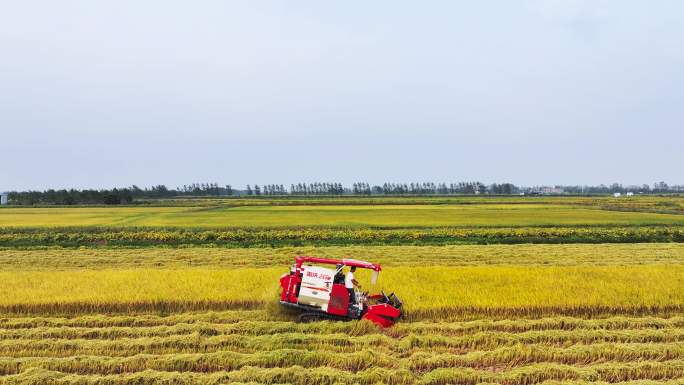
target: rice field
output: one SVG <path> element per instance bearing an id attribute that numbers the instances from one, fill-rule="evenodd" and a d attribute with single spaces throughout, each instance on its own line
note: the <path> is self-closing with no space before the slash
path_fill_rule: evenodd
<path id="1" fill-rule="evenodd" d="M 213 228 L 279 228 L 294 227 L 411 228 L 448 227 L 559 226 L 596 225 L 684 225 L 684 216 L 678 214 L 632 211 L 607 210 L 579 205 L 541 204 L 504 204 L 380 205 L 262 206 L 154 207 L 4 208 L 0 210 L 0 228 L 83 227 L 190 227 Z"/>
<path id="2" fill-rule="evenodd" d="M 656 312 L 684 309 L 684 266 L 556 266 L 550 267 L 520 266 L 498 266 L 428 267 L 394 267 L 382 273 L 379 289 L 395 291 L 405 302 L 408 318 L 450 319 L 473 313 L 502 314 L 587 314 L 610 312 L 622 314 L 639 313 L 649 308 Z M 130 310 L 137 311 L 258 308 L 267 306 L 278 293 L 278 277 L 288 270 L 285 266 L 265 268 L 201 269 L 143 269 L 121 270 L 0 272 L 0 308 L 10 312 L 27 313 L 96 311 L 100 312 Z M 367 272 L 358 272 L 359 280 L 370 290 L 370 277 Z"/>
<path id="3" fill-rule="evenodd" d="M 405 229 L 329 228 L 233 229 L 131 228 L 70 228 L 50 229 L 46 228 L 0 229 L 0 247 L 16 247 L 21 248 L 42 246 L 79 247 L 123 247 L 163 246 L 170 247 L 197 246 L 214 246 L 240 248 L 249 247 L 318 246 L 329 245 L 438 245 L 469 244 L 515 244 L 534 243 L 538 244 L 561 243 L 633 243 L 656 242 L 684 242 L 684 226 L 661 226 L 579 226 L 570 227 L 446 228 Z"/>
<path id="4" fill-rule="evenodd" d="M 221 384 L 230 383 L 355 384 L 487 384 L 682 383 L 684 374 L 684 251 L 680 244 L 657 244 L 432 246 L 362 246 L 265 249 L 180 248 L 59 248 L 3 249 L 0 253 L 0 384 Z M 274 304 L 278 276 L 287 269 L 287 260 L 299 252 L 324 256 L 353 255 L 385 263 L 378 287 L 396 291 L 406 303 L 407 317 L 391 329 L 382 330 L 366 322 L 323 322 L 300 324 Z M 362 273 L 359 278 L 366 288 L 370 277 Z"/>
<path id="5" fill-rule="evenodd" d="M 227 203 L 166 207 L 0 208 L 0 359 L 0 384 L 113 384 L 360 384 L 569 385 L 573 384 L 684 385 L 684 224 L 675 207 L 655 213 L 659 200 L 642 200 L 639 206 L 608 207 L 610 201 L 575 198 L 567 204 L 540 199 L 536 205 L 523 202 L 470 201 L 427 204 L 342 205 L 289 203 L 281 205 L 255 200 L 232 206 Z M 380 329 L 367 321 L 295 323 L 296 316 L 277 306 L 278 278 L 299 254 L 327 257 L 353 257 L 383 264 L 377 287 L 371 288 L 369 274 L 357 271 L 363 289 L 395 291 L 405 303 L 406 317 L 390 329 Z"/>
<path id="6" fill-rule="evenodd" d="M 426 321 L 404 322 L 385 332 L 363 322 L 341 323 L 321 322 L 307 325 L 272 319 L 270 313 L 260 310 L 186 313 L 165 316 L 149 315 L 3 318 L 0 323 L 0 384 L 48 383 L 65 384 L 206 384 L 251 383 L 337 384 L 342 383 L 375 384 L 381 383 L 404 384 L 556 384 L 618 383 L 637 384 L 680 384 L 684 375 L 684 316 L 616 316 L 590 320 L 574 317 L 489 319 L 443 322 Z"/>
<path id="7" fill-rule="evenodd" d="M 478 266 L 521 265 L 545 266 L 662 265 L 684 265 L 684 243 L 619 243 L 615 244 L 547 244 L 412 246 L 314 246 L 267 248 L 179 247 L 143 247 L 127 248 L 98 247 L 64 248 L 57 247 L 11 248 L 0 249 L 0 271 L 37 271 L 123 269 L 147 268 L 156 269 L 175 269 L 196 268 L 221 269 L 290 266 L 295 255 L 309 255 L 331 258 L 348 256 L 380 263 L 386 268 L 401 266 L 409 267 L 418 265 L 433 266 Z"/>

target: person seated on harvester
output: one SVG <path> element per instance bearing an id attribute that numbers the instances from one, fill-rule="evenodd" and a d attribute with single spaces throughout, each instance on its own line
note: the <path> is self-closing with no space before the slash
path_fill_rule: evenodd
<path id="1" fill-rule="evenodd" d="M 354 273 L 357 267 L 353 266 L 352 266 L 349 272 L 346 274 L 345 279 L 345 287 L 348 291 L 349 292 L 349 296 L 350 304 L 355 304 L 356 302 L 354 287 L 358 286 L 358 282 L 354 279 Z"/>

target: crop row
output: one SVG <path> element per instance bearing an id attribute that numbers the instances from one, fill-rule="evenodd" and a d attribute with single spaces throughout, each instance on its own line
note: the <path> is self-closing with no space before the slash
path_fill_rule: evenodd
<path id="1" fill-rule="evenodd" d="M 287 332 L 306 331 L 313 334 L 336 332 L 350 333 L 359 329 L 361 323 L 326 322 L 307 324 L 294 323 L 281 313 L 259 310 L 229 311 L 193 313 L 181 313 L 166 315 L 138 314 L 124 315 L 84 315 L 67 318 L 63 317 L 0 317 L 0 332 L 4 333 L 29 329 L 58 329 L 69 330 L 74 328 L 89 329 L 120 328 L 153 328 L 163 326 L 216 326 L 244 333 L 269 334 Z M 485 331 L 522 332 L 527 331 L 593 329 L 598 330 L 649 329 L 684 328 L 684 315 L 674 315 L 668 318 L 650 317 L 625 317 L 617 316 L 593 319 L 570 317 L 552 317 L 536 319 L 506 319 L 502 320 L 484 319 L 456 322 L 402 322 L 389 329 L 383 330 L 386 334 L 399 337 L 409 333 L 433 333 L 453 335 Z"/>
<path id="2" fill-rule="evenodd" d="M 466 244 L 567 243 L 627 243 L 650 242 L 684 242 L 684 226 L 663 226 L 531 227 L 497 228 L 444 228 L 398 229 L 289 228 L 285 229 L 225 229 L 221 230 L 136 228 L 130 229 L 102 228 L 40 229 L 18 229 L 8 228 L 0 229 L 0 247 L 50 246 L 102 246 L 107 245 L 126 246 L 173 245 L 221 245 L 233 247 L 374 244 Z"/>
<path id="3" fill-rule="evenodd" d="M 63 357 L 79 355 L 130 356 L 141 354 L 202 353 L 224 351 L 247 353 L 284 349 L 299 349 L 348 353 L 372 348 L 375 352 L 392 352 L 403 354 L 424 350 L 434 353 L 465 353 L 478 350 L 485 350 L 534 344 L 559 347 L 566 347 L 578 344 L 588 345 L 599 344 L 676 344 L 668 347 L 673 348 L 684 342 L 684 331 L 680 329 L 658 330 L 596 331 L 534 331 L 517 333 L 499 332 L 483 332 L 460 336 L 410 334 L 398 339 L 379 333 L 354 336 L 344 333 L 310 334 L 302 332 L 270 334 L 257 336 L 232 334 L 220 335 L 204 335 L 199 331 L 188 334 L 132 338 L 121 337 L 114 339 L 58 338 L 11 339 L 0 341 L 0 357 Z"/>
<path id="4" fill-rule="evenodd" d="M 177 335 L 187 335 L 195 333 L 206 336 L 219 335 L 266 335 L 304 332 L 311 334 L 345 333 L 351 335 L 364 335 L 377 333 L 377 329 L 370 324 L 353 322 L 349 323 L 328 323 L 302 324 L 289 321 L 244 321 L 224 323 L 214 323 L 198 320 L 192 323 L 183 322 L 150 326 L 110 326 L 73 326 L 78 324 L 42 326 L 31 325 L 26 327 L 28 323 L 9 323 L 6 318 L 0 326 L 0 340 L 27 339 L 104 339 L 158 337 Z M 607 319 L 584 319 L 565 317 L 525 320 L 486 321 L 482 320 L 463 322 L 402 322 L 389 329 L 383 331 L 386 335 L 397 338 L 415 335 L 461 336 L 485 332 L 505 332 L 512 333 L 552 331 L 596 331 L 647 330 L 674 331 L 684 327 L 684 317 L 678 316 L 666 319 L 650 317 L 637 318 L 614 317 Z"/>
<path id="5" fill-rule="evenodd" d="M 531 385 L 556 380 L 593 381 L 603 381 L 613 383 L 623 381 L 663 380 L 678 380 L 669 384 L 681 384 L 684 376 L 684 361 L 651 362 L 645 361 L 636 363 L 611 363 L 599 364 L 586 367 L 576 367 L 560 364 L 537 364 L 501 371 L 482 370 L 463 368 L 437 369 L 421 376 L 404 369 L 374 368 L 353 372 L 327 367 L 306 368 L 299 366 L 284 368 L 263 368 L 247 366 L 235 371 L 223 371 L 211 373 L 173 372 L 150 370 L 129 374 L 93 375 L 80 375 L 47 370 L 40 368 L 33 368 L 21 374 L 0 377 L 0 384 L 44 383 L 48 378 L 50 384 L 97 384 L 101 385 L 136 384 L 222 384 L 234 382 L 254 382 L 267 384 L 288 383 L 305 385 L 346 384 L 369 384 L 385 383 L 397 385 L 410 384 L 441 385 L 452 384 L 475 385 L 481 383 L 496 383 L 506 385 Z"/>
<path id="6" fill-rule="evenodd" d="M 291 264 L 295 255 L 314 255 L 319 257 L 340 258 L 347 256 L 379 263 L 384 267 L 425 265 L 432 266 L 519 265 L 613 265 L 684 264 L 684 243 L 641 243 L 637 244 L 573 244 L 567 245 L 547 244 L 483 245 L 410 246 L 341 246 L 262 248 L 191 247 L 97 248 L 82 248 L 38 247 L 22 249 L 6 249 L 0 251 L 0 270 L 57 270 L 146 268 L 231 267 L 250 267 L 287 266 Z"/>
<path id="7" fill-rule="evenodd" d="M 485 319 L 457 322 L 403 322 L 390 329 L 379 329 L 367 322 L 323 322 L 300 324 L 277 320 L 281 315 L 265 310 L 174 314 L 166 316 L 145 314 L 112 316 L 84 315 L 73 317 L 21 317 L 6 315 L 0 316 L 0 384 L 214 384 L 237 382 L 251 383 L 334 384 L 467 384 L 494 383 L 511 385 L 554 384 L 573 384 L 631 381 L 630 385 L 643 384 L 676 384 L 684 378 L 684 317 L 680 314 L 668 318 L 646 317 L 613 317 L 598 319 L 569 317 L 497 320 Z"/>
<path id="8" fill-rule="evenodd" d="M 476 351 L 464 354 L 436 353 L 428 351 L 417 351 L 403 358 L 394 354 L 365 349 L 343 354 L 327 350 L 283 349 L 246 353 L 223 351 L 209 353 L 169 354 L 160 355 L 142 354 L 126 357 L 91 356 L 0 358 L 0 376 L 18 374 L 33 368 L 77 374 L 111 374 L 141 372 L 147 370 L 191 372 L 202 372 L 234 371 L 247 366 L 269 368 L 284 368 L 292 366 L 299 366 L 311 368 L 324 366 L 354 372 L 374 368 L 403 369 L 423 373 L 442 368 L 465 368 L 484 369 L 493 367 L 502 368 L 511 368 L 542 363 L 551 363 L 571 365 L 588 365 L 604 362 L 652 361 L 656 362 L 679 361 L 684 360 L 684 343 L 670 344 L 606 344 L 584 345 L 561 348 L 536 345 L 507 347 L 486 351 Z"/>

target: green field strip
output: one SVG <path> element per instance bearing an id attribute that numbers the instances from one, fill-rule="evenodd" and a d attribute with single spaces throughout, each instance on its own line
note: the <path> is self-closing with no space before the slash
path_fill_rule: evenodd
<path id="1" fill-rule="evenodd" d="M 83 247 L 166 246 L 181 247 L 205 245 L 237 248 L 366 245 L 441 245 L 464 244 L 513 244 L 528 243 L 543 244 L 566 243 L 627 243 L 684 242 L 684 225 L 637 226 L 582 226 L 512 227 L 436 227 L 383 229 L 379 228 L 314 228 L 296 227 L 276 229 L 245 229 L 157 228 L 72 228 L 46 229 L 36 228 L 22 229 L 0 228 L 0 246 L 4 249 L 54 246 L 71 247 Z"/>
<path id="2" fill-rule="evenodd" d="M 224 228 L 229 227 L 246 228 L 315 227 L 386 227 L 505 226 L 613 225 L 652 225 L 657 224 L 684 225 L 683 215 L 632 211 L 602 210 L 598 208 L 552 204 L 472 204 L 468 205 L 393 205 L 287 206 L 249 206 L 206 210 L 178 207 L 146 207 L 8 208 L 0 209 L 0 227 L 37 228 L 100 226 L 114 226 L 119 225 L 143 227 L 187 227 Z"/>

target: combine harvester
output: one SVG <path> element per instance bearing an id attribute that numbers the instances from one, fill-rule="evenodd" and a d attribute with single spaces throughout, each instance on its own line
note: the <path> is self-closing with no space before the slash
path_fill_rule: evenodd
<path id="1" fill-rule="evenodd" d="M 345 275 L 343 271 L 343 267 L 373 269 L 371 283 L 375 284 L 381 269 L 381 265 L 352 259 L 344 259 L 340 260 L 305 256 L 297 256 L 289 273 L 283 274 L 280 279 L 281 289 L 280 304 L 301 312 L 299 322 L 308 322 L 320 320 L 347 320 L 367 319 L 383 327 L 390 327 L 402 317 L 402 304 L 398 297 L 393 293 L 388 296 L 384 293 L 369 295 L 353 288 L 353 297 L 345 285 Z M 311 264 L 334 265 L 334 269 Z"/>

